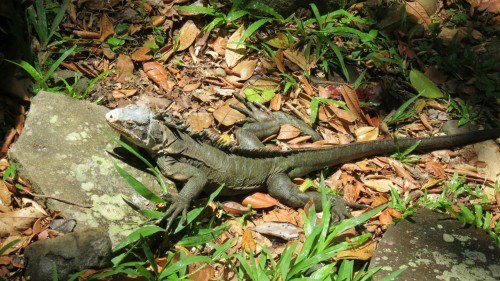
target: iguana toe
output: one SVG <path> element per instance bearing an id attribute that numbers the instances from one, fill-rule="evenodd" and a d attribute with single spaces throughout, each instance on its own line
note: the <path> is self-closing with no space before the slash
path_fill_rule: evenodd
<path id="1" fill-rule="evenodd" d="M 182 213 L 180 224 L 185 224 L 187 220 L 187 211 L 189 207 L 189 201 L 183 200 L 179 195 L 170 193 L 162 195 L 162 198 L 171 203 L 171 204 L 161 219 L 156 223 L 160 223 L 167 220 L 166 230 L 170 229 L 175 219 L 178 215 Z"/>

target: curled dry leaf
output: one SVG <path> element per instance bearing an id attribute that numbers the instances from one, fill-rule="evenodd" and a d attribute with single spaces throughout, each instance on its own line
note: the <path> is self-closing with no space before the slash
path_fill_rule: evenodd
<path id="1" fill-rule="evenodd" d="M 279 204 L 279 201 L 268 194 L 263 193 L 259 192 L 256 192 L 245 198 L 242 203 L 244 205 L 250 205 L 253 209 L 257 209 L 268 208 Z"/>
<path id="2" fill-rule="evenodd" d="M 367 127 L 362 127 L 357 129 L 354 133 L 358 142 L 362 142 L 376 140 L 378 137 L 379 133 L 379 129 L 377 127 L 373 127 L 365 126 Z"/>
<path id="3" fill-rule="evenodd" d="M 102 41 L 106 40 L 108 37 L 114 34 L 114 27 L 112 22 L 106 14 L 104 14 L 101 16 L 100 23 L 100 33 L 99 40 Z"/>
<path id="4" fill-rule="evenodd" d="M 18 232 L 23 231 L 31 227 L 38 218 L 45 217 L 48 215 L 42 210 L 33 206 L 28 207 L 7 213 L 0 213 L 0 234 L 4 237 L 17 234 Z"/>
<path id="5" fill-rule="evenodd" d="M 192 45 L 200 31 L 193 21 L 192 20 L 188 20 L 182 27 L 180 30 L 179 35 L 179 42 L 178 49 L 176 50 L 181 51 L 187 49 L 188 47 Z"/>
<path id="6" fill-rule="evenodd" d="M 164 66 L 161 64 L 157 62 L 147 62 L 143 64 L 143 69 L 144 71 L 150 79 L 159 85 L 167 92 L 169 92 L 169 84 L 167 78 L 167 72 Z"/>
<path id="7" fill-rule="evenodd" d="M 303 232 L 302 228 L 297 227 L 297 226 L 290 223 L 282 222 L 266 222 L 255 227 L 253 230 L 262 234 L 268 235 L 281 238 L 285 240 L 291 240 L 299 238 L 299 235 Z"/>
<path id="8" fill-rule="evenodd" d="M 198 82 L 194 83 L 188 84 L 183 87 L 183 91 L 185 92 L 189 92 L 193 91 L 197 89 L 201 86 L 202 83 L 201 82 Z"/>
<path id="9" fill-rule="evenodd" d="M 244 44 L 238 44 L 245 30 L 244 26 L 242 25 L 230 36 L 227 42 L 225 56 L 225 60 L 228 67 L 231 68 L 235 66 L 246 54 L 246 48 Z"/>
<path id="10" fill-rule="evenodd" d="M 232 215 L 238 216 L 251 212 L 251 209 L 243 205 L 233 201 L 230 201 L 222 203 L 222 207 L 224 211 Z"/>
<path id="11" fill-rule="evenodd" d="M 132 79 L 133 72 L 134 68 L 134 65 L 130 57 L 126 55 L 122 54 L 120 54 L 117 59 L 116 65 L 115 69 L 117 74 L 116 77 L 116 81 L 119 82 L 124 82 L 131 81 Z"/>

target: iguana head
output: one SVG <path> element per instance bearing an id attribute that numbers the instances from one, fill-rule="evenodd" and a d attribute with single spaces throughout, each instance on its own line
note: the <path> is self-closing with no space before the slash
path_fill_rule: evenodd
<path id="1" fill-rule="evenodd" d="M 140 147 L 152 150 L 156 146 L 160 145 L 163 141 L 163 137 L 162 126 L 159 120 L 155 119 L 155 114 L 148 108 L 135 105 L 130 105 L 126 107 L 114 109 L 107 113 L 105 117 L 109 125 L 118 131 L 122 135 L 134 144 Z"/>

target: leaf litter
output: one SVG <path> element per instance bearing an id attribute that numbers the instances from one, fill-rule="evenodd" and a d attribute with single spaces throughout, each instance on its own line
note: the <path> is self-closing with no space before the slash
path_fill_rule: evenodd
<path id="1" fill-rule="evenodd" d="M 196 131 L 211 128 L 230 140 L 236 124 L 246 117 L 228 105 L 239 102 L 230 96 L 238 92 L 253 100 L 270 104 L 271 110 L 284 110 L 308 122 L 313 96 L 340 102 L 319 102 L 317 129 L 325 139 L 313 144 L 293 126 L 282 126 L 274 144 L 275 149 L 325 146 L 384 138 L 378 111 L 366 107 L 365 103 L 381 99 L 381 93 L 374 90 L 383 83 L 371 77 L 376 86 L 355 89 L 349 84 L 326 80 L 327 84 L 317 84 L 302 73 L 319 70 L 314 60 L 306 58 L 305 50 L 291 45 L 285 33 L 279 32 L 266 42 L 276 50 L 276 61 L 247 48 L 250 39 L 240 42 L 245 30 L 245 25 L 233 28 L 223 26 L 216 32 L 205 35 L 201 16 L 175 10 L 174 6 L 186 1 L 170 1 L 153 6 L 154 1 L 82 1 L 70 4 L 66 21 L 60 28 L 61 34 L 71 34 L 77 40 L 88 40 L 90 57 L 81 53 L 64 62 L 61 66 L 93 78 L 108 70 L 115 70 L 98 82 L 100 91 L 92 92 L 88 99 L 101 101 L 110 108 L 122 106 L 132 103 L 141 103 L 159 110 L 167 109 L 183 119 Z M 375 207 L 390 201 L 390 186 L 402 194 L 418 194 L 424 190 L 434 194 L 441 191 L 441 183 L 456 173 L 466 176 L 467 183 L 481 185 L 498 210 L 499 193 L 493 191 L 494 174 L 482 175 L 471 163 L 488 167 L 497 165 L 498 158 L 489 159 L 486 165 L 476 160 L 473 153 L 463 153 L 468 147 L 457 153 L 447 150 L 426 154 L 412 164 L 404 164 L 387 157 L 377 157 L 343 165 L 325 175 L 327 186 L 335 191 L 341 192 L 347 201 L 369 205 Z M 286 239 L 303 241 L 301 209 L 295 210 L 282 205 L 268 194 L 256 193 L 237 200 L 224 202 L 222 208 L 231 215 L 240 216 L 255 212 L 246 225 L 230 219 L 231 229 L 224 233 L 216 243 L 221 243 L 232 237 L 237 237 L 237 242 L 229 250 L 235 252 L 242 250 L 258 253 L 260 245 L 267 245 L 275 257 L 287 246 Z M 30 241 L 60 235 L 47 227 L 57 214 L 48 214 L 33 200 L 13 200 L 27 195 L 14 186 L 23 179 L 9 179 L 0 183 L 0 198 L 2 202 L 0 217 L 0 231 L 9 238 L 2 241 L 3 245 L 20 238 L 19 243 L 2 256 L 2 265 L 10 264 L 18 267 L 9 255 L 20 252 Z M 407 124 L 400 127 L 399 133 L 406 136 L 426 136 L 452 117 L 447 112 L 449 106 L 445 101 L 432 99 L 424 102 L 421 115 L 408 119 Z M 436 69 L 429 71 L 424 72 L 412 72 L 409 78 L 418 79 L 418 91 L 432 90 L 431 97 L 439 97 L 443 94 L 434 86 L 456 81 Z M 366 229 L 377 237 L 401 214 L 394 209 L 388 208 L 367 222 Z M 430 14 L 419 2 L 406 4 L 406 11 L 414 21 L 426 26 L 430 23 Z M 369 260 L 376 244 L 371 241 L 362 247 L 344 252 L 338 258 Z M 24 111 L 19 114 L 18 128 L 12 132 L 2 147 L 0 174 L 4 174 L 9 165 L 6 156 L 6 149 L 22 130 Z M 206 280 L 215 275 L 214 268 L 205 264 L 198 264 L 189 270 L 200 276 L 189 276 L 194 280 Z M 405 38 L 399 38 L 398 51 L 421 64 L 419 56 L 404 42 Z M 472 1 L 479 11 L 495 12 L 495 1 L 484 1 L 479 5 Z M 291 80 L 278 73 L 286 73 L 298 84 L 285 94 L 282 86 Z M 383 68 L 390 65 L 373 60 L 365 62 L 367 68 Z M 109 38 L 129 38 L 123 45 L 113 45 Z M 459 30 L 444 30 L 443 40 L 453 37 Z M 318 187 L 318 181 L 313 174 L 312 188 Z M 137 10 L 141 10 L 149 21 L 143 21 Z M 178 250 L 190 255 L 190 251 L 178 245 Z M 382 52 L 376 58 L 389 58 L 389 54 Z M 364 210 L 352 210 L 354 216 L 361 214 Z M 128 25 L 126 30 L 118 30 L 122 24 Z M 294 179 L 298 183 L 308 179 Z M 292 22 L 287 28 L 296 28 Z M 498 213 L 493 217 L 498 220 Z"/>

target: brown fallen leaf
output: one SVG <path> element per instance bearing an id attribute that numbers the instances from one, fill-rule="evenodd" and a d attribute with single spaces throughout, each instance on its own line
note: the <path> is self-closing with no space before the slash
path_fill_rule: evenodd
<path id="1" fill-rule="evenodd" d="M 339 86 L 339 90 L 342 95 L 343 98 L 347 105 L 347 106 L 356 117 L 359 121 L 364 114 L 361 108 L 359 100 L 356 92 L 353 87 L 345 84 Z"/>
<path id="2" fill-rule="evenodd" d="M 164 66 L 161 64 L 157 62 L 147 62 L 143 64 L 143 69 L 149 78 L 157 84 L 161 86 L 165 92 L 169 92 L 170 91 L 169 84 L 167 78 L 167 72 Z"/>
<path id="3" fill-rule="evenodd" d="M 232 215 L 238 216 L 252 212 L 251 211 L 251 209 L 243 205 L 233 201 L 226 201 L 228 202 L 224 202 L 221 204 L 224 211 Z"/>
<path id="4" fill-rule="evenodd" d="M 373 255 L 377 245 L 376 241 L 368 241 L 368 242 L 358 247 L 357 247 L 347 250 L 339 252 L 336 256 L 336 258 L 341 259 L 367 260 L 371 258 Z"/>
<path id="5" fill-rule="evenodd" d="M 230 36 L 226 44 L 225 59 L 227 67 L 231 68 L 235 66 L 246 54 L 246 48 L 244 44 L 238 44 L 241 39 L 245 29 L 244 25 L 242 25 Z"/>
<path id="6" fill-rule="evenodd" d="M 253 74 L 255 70 L 257 64 L 257 60 L 244 60 L 240 62 L 235 66 L 234 66 L 232 70 L 239 74 L 239 80 L 246 80 L 250 78 Z"/>
<path id="7" fill-rule="evenodd" d="M 238 111 L 231 108 L 229 104 L 235 104 L 241 106 L 245 106 L 239 102 L 236 98 L 231 98 L 224 103 L 224 105 L 215 110 L 213 113 L 214 118 L 219 122 L 225 126 L 229 126 L 234 124 L 239 121 L 245 118 L 246 116 Z"/>
<path id="8" fill-rule="evenodd" d="M 290 223 L 284 222 L 266 222 L 255 227 L 253 230 L 262 234 L 268 235 L 281 238 L 285 240 L 290 240 L 297 239 L 302 232 L 303 234 L 303 229 L 297 226 Z"/>
<path id="9" fill-rule="evenodd" d="M 114 35 L 115 32 L 114 29 L 113 23 L 106 14 L 103 14 L 100 19 L 100 34 L 99 39 L 101 42 L 105 41 L 108 37 Z"/>
<path id="10" fill-rule="evenodd" d="M 117 75 L 116 76 L 116 81 L 119 82 L 126 82 L 131 81 L 133 77 L 134 65 L 130 57 L 126 55 L 122 54 L 120 54 L 117 59 L 116 65 L 115 67 Z"/>
<path id="11" fill-rule="evenodd" d="M 379 133 L 379 129 L 376 127 L 372 127 L 364 126 L 366 127 L 361 127 L 355 130 L 354 134 L 355 134 L 357 142 L 362 142 L 376 140 L 378 137 Z"/>
<path id="12" fill-rule="evenodd" d="M 123 89 L 124 90 L 116 90 L 112 91 L 112 96 L 116 99 L 122 98 L 126 98 L 134 95 L 138 92 L 137 91 L 136 89 L 127 90 Z"/>
<path id="13" fill-rule="evenodd" d="M 294 138 L 300 135 L 301 131 L 301 130 L 289 124 L 285 124 L 281 126 L 280 129 L 277 139 L 282 140 L 286 140 Z"/>
<path id="14" fill-rule="evenodd" d="M 250 229 L 248 228 L 246 228 L 243 234 L 241 247 L 248 253 L 252 252 L 255 253 L 256 251 L 257 246 L 255 241 L 254 240 Z"/>
<path id="15" fill-rule="evenodd" d="M 190 113 L 186 122 L 195 132 L 198 132 L 202 130 L 210 127 L 213 123 L 213 121 L 211 117 L 211 114 L 207 113 L 192 113 L 191 115 Z"/>
<path id="16" fill-rule="evenodd" d="M 380 192 L 389 192 L 392 186 L 393 187 L 394 187 L 394 183 L 390 180 L 384 179 L 375 179 L 371 180 L 364 180 L 363 183 L 364 184 L 372 189 L 377 191 Z"/>
<path id="17" fill-rule="evenodd" d="M 190 92 L 195 90 L 199 88 L 202 84 L 201 82 L 197 82 L 195 83 L 191 83 L 184 86 L 183 89 L 184 92 Z"/>
<path id="18" fill-rule="evenodd" d="M 432 22 L 430 18 L 430 15 L 428 15 L 426 10 L 425 9 L 420 3 L 416 2 L 406 2 L 405 4 L 407 14 L 409 15 L 409 19 L 413 22 L 415 22 L 421 24 L 426 27 L 430 25 Z"/>
<path id="19" fill-rule="evenodd" d="M 284 56 L 289 60 L 298 66 L 303 70 L 306 70 L 308 67 L 307 61 L 305 57 L 305 52 L 302 52 L 298 50 L 293 50 L 287 49 L 283 51 Z"/>
<path id="20" fill-rule="evenodd" d="M 182 51 L 186 49 L 190 46 L 192 45 L 200 31 L 196 25 L 192 20 L 188 20 L 181 28 L 179 32 L 179 42 L 178 46 L 177 51 Z"/>
<path id="21" fill-rule="evenodd" d="M 258 209 L 267 208 L 278 205 L 279 201 L 268 194 L 259 192 L 256 192 L 246 197 L 242 202 L 243 205 L 249 205 L 254 209 Z"/>
<path id="22" fill-rule="evenodd" d="M 150 48 L 146 46 L 142 46 L 133 53 L 131 55 L 131 59 L 135 61 L 147 61 L 153 58 L 153 56 L 148 54 L 151 50 Z"/>

